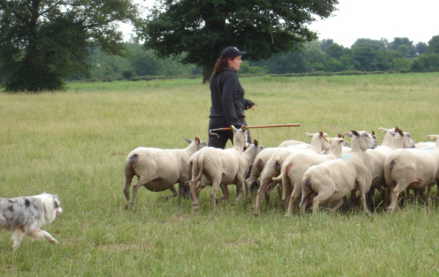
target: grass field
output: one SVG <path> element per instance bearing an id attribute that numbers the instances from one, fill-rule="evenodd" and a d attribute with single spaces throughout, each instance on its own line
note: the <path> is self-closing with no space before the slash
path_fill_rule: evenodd
<path id="1" fill-rule="evenodd" d="M 0 93 L 0 197 L 36 194 L 45 191 L 58 194 L 63 202 L 64 213 L 52 224 L 44 227 L 62 243 L 55 246 L 43 241 L 32 241 L 26 237 L 19 251 L 12 253 L 9 239 L 10 233 L 0 231 L 0 276 L 266 276 L 439 276 L 439 207 L 411 204 L 394 214 L 381 213 L 368 217 L 359 211 L 332 214 L 325 212 L 315 215 L 284 217 L 274 195 L 271 207 L 264 204 L 261 217 L 251 216 L 252 204 L 223 203 L 215 213 L 210 207 L 208 190 L 203 191 L 200 213 L 192 215 L 190 201 L 173 199 L 166 201 L 161 198 L 170 192 L 155 193 L 141 189 L 135 210 L 125 210 L 122 193 L 123 167 L 127 153 L 138 145 L 180 149 L 186 145 L 182 138 L 198 136 L 207 139 L 208 110 L 210 105 L 208 87 L 196 79 L 137 82 L 87 83 L 70 83 L 67 91 L 35 95 Z M 305 131 L 325 130 L 332 135 L 352 129 L 375 130 L 379 127 L 399 127 L 411 132 L 416 140 L 425 140 L 426 135 L 439 132 L 439 73 L 425 74 L 398 74 L 355 76 L 311 77 L 258 77 L 241 79 L 248 97 L 257 103 L 256 109 L 247 113 L 248 124 L 301 122 L 304 127 L 256 130 L 251 134 L 264 145 L 273 146 L 288 138 L 306 140 Z"/>

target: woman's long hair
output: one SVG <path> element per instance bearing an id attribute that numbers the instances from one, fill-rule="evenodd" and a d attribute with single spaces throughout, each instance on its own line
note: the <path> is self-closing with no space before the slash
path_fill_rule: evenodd
<path id="1" fill-rule="evenodd" d="M 216 62 L 213 68 L 213 70 L 210 79 L 212 79 L 216 74 L 221 72 L 225 70 L 228 66 L 228 60 L 231 58 L 223 57 L 219 57 Z"/>

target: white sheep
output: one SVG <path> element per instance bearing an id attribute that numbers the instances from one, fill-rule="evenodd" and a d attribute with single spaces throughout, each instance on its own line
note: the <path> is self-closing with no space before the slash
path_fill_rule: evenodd
<path id="1" fill-rule="evenodd" d="M 323 154 L 319 154 L 311 151 L 296 153 L 289 155 L 282 164 L 279 176 L 273 178 L 273 181 L 282 181 L 282 199 L 286 199 L 287 192 L 291 191 L 288 201 L 287 215 L 291 215 L 293 206 L 300 197 L 302 190 L 302 180 L 305 172 L 310 166 L 322 163 L 323 162 L 341 157 L 344 138 L 340 137 L 328 138 L 330 147 L 328 155 Z"/>
<path id="2" fill-rule="evenodd" d="M 196 137 L 193 141 L 187 140 L 189 144 L 185 149 L 165 149 L 149 147 L 138 147 L 131 151 L 128 155 L 125 167 L 125 183 L 123 192 L 128 202 L 127 207 L 133 206 L 135 202 L 138 189 L 142 186 L 149 190 L 156 192 L 167 190 L 171 190 L 174 196 L 178 195 L 173 185 L 179 183 L 179 196 L 190 179 L 189 163 L 189 159 L 191 155 L 203 147 L 205 143 L 200 142 L 200 138 Z M 132 196 L 130 200 L 130 189 L 132 178 L 138 176 L 138 181 L 132 188 Z"/>
<path id="3" fill-rule="evenodd" d="M 255 185 L 261 174 L 261 173 L 269 159 L 275 154 L 279 154 L 281 156 L 286 156 L 292 152 L 290 151 L 295 151 L 298 149 L 311 149 L 318 153 L 325 152 L 329 148 L 328 143 L 326 138 L 327 134 L 321 131 L 314 133 L 306 133 L 306 135 L 311 137 L 310 144 L 305 143 L 301 142 L 296 144 L 292 144 L 288 147 L 273 147 L 265 148 L 257 155 L 251 168 L 250 176 L 249 176 L 246 181 L 248 188 L 255 186 Z M 273 175 L 266 178 L 271 178 L 274 176 L 274 172 Z M 270 175 L 268 172 L 266 176 Z"/>
<path id="4" fill-rule="evenodd" d="M 192 207 L 194 211 L 199 207 L 198 193 L 199 189 L 207 184 L 200 185 L 201 182 L 212 184 L 211 197 L 213 207 L 216 208 L 217 194 L 220 190 L 221 186 L 225 186 L 231 184 L 235 184 L 242 188 L 245 199 L 247 192 L 245 182 L 245 177 L 248 172 L 249 168 L 257 154 L 259 150 L 257 142 L 253 143 L 244 151 L 234 148 L 222 149 L 211 147 L 207 147 L 201 150 L 195 155 L 191 159 L 190 163 L 191 167 L 192 177 L 190 184 L 192 199 Z M 235 134 L 234 139 L 237 137 Z"/>
<path id="5" fill-rule="evenodd" d="M 434 149 L 404 149 L 396 150 L 387 157 L 385 163 L 385 178 L 388 186 L 392 187 L 391 196 L 391 202 L 388 208 L 389 211 L 393 212 L 397 208 L 399 195 L 408 188 L 423 189 L 428 188 L 432 185 L 439 182 L 439 135 L 431 135 L 427 138 L 436 140 Z"/>
<path id="6" fill-rule="evenodd" d="M 308 198 L 312 195 L 317 194 L 313 199 L 313 213 L 317 212 L 321 203 L 329 203 L 334 204 L 333 210 L 337 209 L 343 204 L 344 198 L 359 189 L 360 192 L 363 208 L 366 213 L 370 214 L 366 201 L 366 194 L 370 188 L 372 179 L 368 157 L 365 152 L 374 141 L 373 137 L 367 132 L 358 132 L 353 130 L 347 135 L 352 136 L 352 151 L 348 154 L 343 154 L 341 159 L 337 159 L 328 161 L 312 166 L 305 171 L 303 178 L 302 195 L 301 203 L 300 205 L 303 212 L 308 205 Z"/>
<path id="7" fill-rule="evenodd" d="M 268 192 L 272 190 L 276 186 L 277 182 L 273 182 L 272 178 L 278 175 L 280 170 L 280 165 L 276 166 L 276 164 L 281 164 L 290 154 L 299 152 L 308 151 L 316 153 L 320 153 L 328 149 L 328 145 L 327 134 L 321 131 L 316 133 L 307 133 L 308 136 L 311 136 L 311 144 L 298 144 L 287 147 L 280 147 L 270 153 L 272 155 L 265 155 L 263 160 L 259 154 L 253 165 L 251 175 L 247 180 L 247 184 L 250 185 L 257 180 L 258 176 L 260 185 L 256 195 L 254 215 L 260 215 L 260 201 L 263 194 L 268 202 Z M 260 175 L 253 173 L 256 171 Z"/>
<path id="8" fill-rule="evenodd" d="M 384 165 L 386 157 L 390 155 L 395 149 L 404 148 L 410 148 L 414 147 L 414 142 L 409 132 L 403 132 L 400 128 L 396 127 L 397 128 L 386 129 L 388 128 L 379 128 L 379 130 L 384 131 L 384 135 L 383 139 L 382 144 L 373 149 L 369 149 L 366 153 L 370 156 L 371 160 L 371 172 L 373 181 L 371 189 L 368 195 L 368 199 L 370 203 L 373 203 L 373 199 L 375 190 L 377 189 L 382 191 L 384 195 L 384 201 L 388 203 L 388 189 L 385 184 L 384 171 Z"/>
<path id="9" fill-rule="evenodd" d="M 280 143 L 278 147 L 292 147 L 290 146 L 306 149 L 312 149 L 315 151 L 319 153 L 328 151 L 329 147 L 329 145 L 325 141 L 320 138 L 324 137 L 327 137 L 327 134 L 321 131 L 319 132 L 311 133 L 306 131 L 305 135 L 311 138 L 309 144 L 302 141 L 294 140 L 286 140 L 281 143 Z"/>

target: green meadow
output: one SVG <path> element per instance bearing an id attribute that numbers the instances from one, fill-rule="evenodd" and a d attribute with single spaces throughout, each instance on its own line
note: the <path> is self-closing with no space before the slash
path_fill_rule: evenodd
<path id="1" fill-rule="evenodd" d="M 59 246 L 26 238 L 17 252 L 12 252 L 9 232 L 0 231 L 0 276 L 297 276 L 439 276 L 439 206 L 410 203 L 394 214 L 379 212 L 368 218 L 361 210 L 333 213 L 326 212 L 285 217 L 276 194 L 272 192 L 271 203 L 263 205 L 261 216 L 255 218 L 252 213 L 253 203 L 221 203 L 215 212 L 210 208 L 209 187 L 201 192 L 201 211 L 191 214 L 191 200 L 164 199 L 170 191 L 155 193 L 140 188 L 135 210 L 124 210 L 125 200 L 122 194 L 124 165 L 127 154 L 136 146 L 152 146 L 166 148 L 184 148 L 186 144 L 183 139 L 199 136 L 206 141 L 210 97 L 209 88 L 197 79 L 180 79 L 130 82 L 70 83 L 65 91 L 47 92 L 35 95 L 22 93 L 16 94 L 0 93 L 0 197 L 38 194 L 44 191 L 60 195 L 64 213 L 51 224 L 43 227 L 60 241 Z M 304 133 L 324 130 L 332 136 L 352 129 L 376 130 L 380 127 L 398 127 L 411 132 L 416 141 L 424 141 L 427 134 L 439 134 L 439 73 L 314 77 L 256 77 L 240 78 L 247 97 L 256 102 L 256 108 L 247 112 L 248 125 L 301 122 L 302 127 L 252 130 L 252 136 L 265 146 L 274 146 L 286 139 L 308 140 Z M 383 135 L 377 131 L 379 143 Z"/>

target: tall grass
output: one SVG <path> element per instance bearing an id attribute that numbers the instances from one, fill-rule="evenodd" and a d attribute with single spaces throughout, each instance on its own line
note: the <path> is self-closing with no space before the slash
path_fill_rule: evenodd
<path id="1" fill-rule="evenodd" d="M 35 95 L 23 94 L 0 94 L 0 196 L 9 197 L 47 192 L 57 193 L 62 199 L 65 213 L 46 229 L 62 242 L 57 246 L 25 239 L 20 249 L 12 254 L 8 232 L 0 232 L 0 276 L 269 276 L 342 276 L 429 276 L 439 274 L 439 243 L 436 236 L 439 229 L 439 210 L 435 207 L 411 204 L 393 215 L 382 213 L 368 217 L 358 210 L 345 213 L 284 217 L 275 197 L 270 205 L 264 205 L 262 215 L 256 218 L 251 215 L 252 203 L 223 203 L 215 213 L 209 206 L 208 188 L 202 194 L 200 214 L 191 214 L 191 201 L 163 200 L 170 192 L 155 193 L 140 189 L 136 210 L 128 211 L 123 209 L 125 202 L 122 196 L 123 167 L 127 152 L 139 145 L 172 148 L 185 147 L 184 137 L 192 138 L 197 135 L 206 140 L 210 96 L 207 86 L 194 79 L 100 83 L 70 83 L 67 91 Z M 248 124 L 300 122 L 304 127 L 254 130 L 251 135 L 269 147 L 289 138 L 308 140 L 303 133 L 322 129 L 333 135 L 352 129 L 373 129 L 398 126 L 411 132 L 416 140 L 425 140 L 425 135 L 439 132 L 439 73 L 425 74 L 402 74 L 320 77 L 255 77 L 241 79 L 248 97 L 257 103 L 256 109 L 247 112 Z"/>

